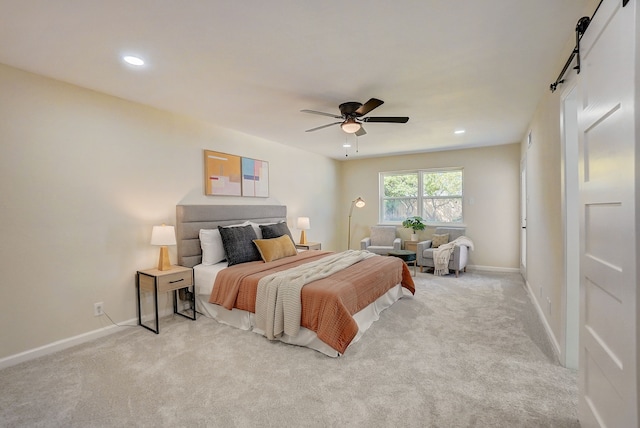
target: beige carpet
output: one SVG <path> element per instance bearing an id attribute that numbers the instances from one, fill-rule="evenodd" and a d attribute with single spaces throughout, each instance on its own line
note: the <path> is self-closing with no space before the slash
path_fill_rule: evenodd
<path id="1" fill-rule="evenodd" d="M 222 325 L 201 316 L 195 323 L 181 317 L 164 318 L 160 336 L 138 327 L 126 328 L 112 336 L 0 371 L 0 426 L 5 427 L 260 427 L 343 427 L 578 427 L 576 374 L 556 364 L 518 274 L 467 273 L 458 278 L 418 274 L 416 297 L 403 299 L 382 314 L 381 318 L 342 358 L 332 359 L 314 351 L 266 340 L 262 337 Z"/>

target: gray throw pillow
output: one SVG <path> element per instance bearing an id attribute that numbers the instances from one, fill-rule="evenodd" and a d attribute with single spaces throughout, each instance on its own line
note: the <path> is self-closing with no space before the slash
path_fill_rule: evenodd
<path id="1" fill-rule="evenodd" d="M 262 233 L 262 237 L 265 239 L 277 238 L 284 235 L 288 235 L 291 238 L 292 242 L 295 242 L 287 225 L 284 221 L 276 224 L 266 225 L 261 225 L 259 226 Z"/>
<path id="2" fill-rule="evenodd" d="M 255 231 L 251 225 L 237 227 L 218 227 L 222 240 L 223 246 L 227 256 L 228 266 L 254 261 L 262 261 L 259 251 L 253 242 L 257 237 Z"/>

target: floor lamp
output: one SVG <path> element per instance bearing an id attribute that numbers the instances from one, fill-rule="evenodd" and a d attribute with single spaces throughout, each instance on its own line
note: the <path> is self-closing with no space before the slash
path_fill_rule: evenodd
<path id="1" fill-rule="evenodd" d="M 360 208 L 364 207 L 365 205 L 365 201 L 360 197 L 358 197 L 358 198 L 352 201 L 351 204 L 348 219 L 348 250 L 350 249 L 351 239 L 351 219 L 353 211 L 354 206 Z"/>

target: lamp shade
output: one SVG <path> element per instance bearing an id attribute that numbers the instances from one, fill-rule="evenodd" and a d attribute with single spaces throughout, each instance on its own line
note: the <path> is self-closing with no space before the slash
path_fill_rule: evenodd
<path id="1" fill-rule="evenodd" d="M 363 198 L 361 197 L 357 197 L 359 198 L 355 199 L 351 202 L 349 214 L 349 217 L 351 217 L 353 210 L 354 207 L 361 208 L 365 206 L 366 204 Z"/>
<path id="2" fill-rule="evenodd" d="M 341 124 L 341 126 L 344 132 L 349 133 L 354 133 L 358 132 L 361 128 L 361 124 L 357 122 L 352 118 L 348 118 L 346 121 Z"/>
<path id="3" fill-rule="evenodd" d="M 303 230 L 309 230 L 310 228 L 310 221 L 309 217 L 298 217 L 297 220 L 297 228 Z"/>
<path id="4" fill-rule="evenodd" d="M 154 226 L 152 231 L 151 240 L 151 245 L 165 246 L 172 245 L 176 245 L 176 241 L 175 232 L 174 226 L 161 225 L 163 226 Z"/>

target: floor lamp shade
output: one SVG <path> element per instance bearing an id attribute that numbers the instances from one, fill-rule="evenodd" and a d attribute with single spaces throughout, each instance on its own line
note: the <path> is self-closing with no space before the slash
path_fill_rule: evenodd
<path id="1" fill-rule="evenodd" d="M 309 217 L 298 217 L 297 220 L 297 228 L 301 230 L 300 242 L 298 243 L 303 244 L 307 244 L 306 231 L 310 229 L 310 221 Z"/>
<path id="2" fill-rule="evenodd" d="M 167 245 L 176 245 L 175 230 L 173 226 L 161 225 L 163 226 L 154 226 L 152 231 L 151 240 L 151 245 L 155 245 L 160 246 L 160 251 L 158 263 L 158 270 L 162 271 L 170 269 L 171 265 Z"/>

